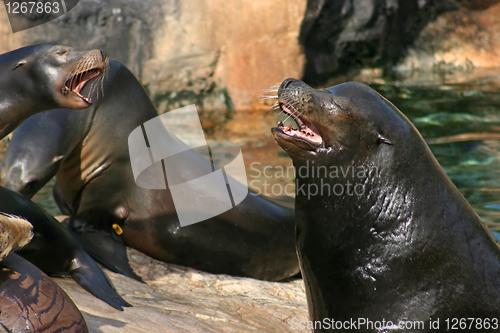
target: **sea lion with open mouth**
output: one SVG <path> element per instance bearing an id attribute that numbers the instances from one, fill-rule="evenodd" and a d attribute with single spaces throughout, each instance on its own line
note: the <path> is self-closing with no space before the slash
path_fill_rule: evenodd
<path id="1" fill-rule="evenodd" d="M 42 44 L 29 46 L 0 55 L 0 140 L 28 117 L 48 109 L 65 107 L 75 109 L 82 109 L 91 105 L 91 100 L 80 93 L 88 82 L 101 78 L 107 67 L 108 58 L 99 50 L 78 52 L 67 46 Z M 33 225 L 34 239 L 19 252 L 38 267 L 48 273 L 63 274 L 70 274 L 83 288 L 117 309 L 122 310 L 124 306 L 131 306 L 120 297 L 104 273 L 95 262 L 82 248 L 61 224 L 35 204 L 16 193 L 0 186 L 0 212 L 25 217 Z"/>
<path id="2" fill-rule="evenodd" d="M 347 323 L 349 329 L 373 332 L 432 332 L 460 327 L 452 318 L 474 318 L 473 331 L 498 331 L 500 307 L 500 251 L 496 241 L 476 213 L 447 176 L 414 126 L 396 107 L 368 86 L 355 82 L 344 83 L 325 90 L 314 90 L 298 79 L 286 79 L 278 90 L 278 103 L 282 111 L 296 120 L 298 128 L 274 127 L 272 131 L 276 141 L 292 158 L 296 171 L 296 230 L 297 250 L 305 285 L 311 320 L 323 322 L 314 329 L 319 332 L 337 328 L 338 322 Z M 408 321 L 418 322 L 419 328 L 405 326 Z"/>
<path id="3" fill-rule="evenodd" d="M 0 55 L 0 137 L 2 138 L 12 131 L 24 120 L 30 116 L 41 111 L 57 108 L 83 109 L 91 105 L 91 100 L 80 93 L 87 83 L 101 77 L 107 65 L 107 58 L 100 50 L 84 51 L 76 51 L 72 48 L 60 45 L 40 44 L 25 47 Z"/>
<path id="4" fill-rule="evenodd" d="M 134 129 L 159 115 L 140 83 L 126 67 L 115 61 L 110 61 L 103 92 L 89 109 L 82 112 L 68 112 L 64 110 L 54 110 L 32 117 L 15 131 L 2 165 L 2 183 L 30 197 L 55 175 L 57 180 L 58 204 L 71 214 L 70 229 L 91 256 L 110 270 L 138 279 L 129 266 L 125 244 L 157 259 L 214 273 L 244 276 L 266 280 L 281 280 L 297 274 L 299 270 L 294 238 L 294 211 L 252 193 L 236 206 L 220 215 L 192 225 L 181 227 L 170 190 L 147 190 L 136 185 L 131 167 L 128 138 Z M 210 162 L 190 149 L 187 153 L 194 166 L 203 170 L 212 169 Z M 243 185 L 235 184 L 235 189 L 241 193 L 247 193 Z M 191 210 L 198 209 L 194 203 Z M 172 137 L 172 142 L 180 142 Z"/>
<path id="5" fill-rule="evenodd" d="M 32 237 L 32 225 L 27 221 L 14 215 L 0 214 L 0 332 L 40 332 L 44 331 L 82 333 L 89 332 L 83 317 L 76 306 L 64 291 L 44 273 L 24 259 L 11 252 L 19 249 L 26 245 Z"/>

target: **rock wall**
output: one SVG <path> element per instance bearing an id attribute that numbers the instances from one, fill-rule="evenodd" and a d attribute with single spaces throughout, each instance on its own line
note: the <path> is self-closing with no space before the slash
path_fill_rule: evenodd
<path id="1" fill-rule="evenodd" d="M 306 13 L 301 28 L 300 41 L 304 48 L 307 59 L 307 63 L 304 78 L 308 83 L 319 84 L 334 76 L 343 74 L 347 71 L 368 67 L 387 67 L 401 60 L 409 47 L 419 35 L 421 31 L 428 23 L 433 21 L 441 13 L 458 8 L 454 1 L 440 0 L 341 0 L 333 1 L 309 0 Z"/>
<path id="2" fill-rule="evenodd" d="M 426 26 L 415 41 L 414 45 L 408 54 L 401 62 L 399 66 L 403 69 L 410 69 L 414 68 L 427 69 L 438 71 L 471 71 L 475 68 L 488 68 L 500 66 L 500 0 L 477 0 L 466 2 L 455 11 L 443 14 L 435 21 Z"/>
<path id="3" fill-rule="evenodd" d="M 500 19 L 500 0 L 343 0 L 331 1 L 309 0 L 305 16 L 301 28 L 300 41 L 304 48 L 307 62 L 304 74 L 305 81 L 312 84 L 323 84 L 333 78 L 341 79 L 351 77 L 362 68 L 381 68 L 386 72 L 414 69 L 448 70 L 452 69 L 467 70 L 476 67 L 499 67 L 500 45 Z"/>
<path id="4" fill-rule="evenodd" d="M 4 6 L 0 4 L 0 54 L 25 45 L 49 42 L 64 44 L 83 49 L 98 48 L 104 50 L 110 58 L 122 62 L 136 74 L 162 111 L 195 102 L 206 110 L 231 107 L 242 108 L 258 106 L 262 91 L 288 77 L 301 77 L 304 60 L 298 40 L 299 30 L 306 6 L 306 0 L 277 1 L 234 0 L 230 1 L 179 0 L 80 0 L 76 7 L 58 19 L 34 28 L 13 34 L 10 28 Z"/>
<path id="5" fill-rule="evenodd" d="M 219 0 L 80 0 L 79 4 L 66 15 L 46 24 L 15 34 L 10 31 L 4 6 L 0 5 L 0 53 L 33 43 L 50 42 L 66 44 L 85 49 L 96 48 L 104 50 L 111 58 L 122 62 L 136 74 L 149 92 L 161 112 L 194 103 L 201 109 L 260 108 L 264 106 L 260 99 L 262 91 L 289 77 L 303 78 L 309 84 L 320 85 L 335 77 L 341 80 L 344 74 L 368 67 L 391 69 L 433 68 L 444 69 L 451 67 L 465 68 L 498 66 L 500 58 L 500 0 L 292 0 L 288 1 L 240 0 L 223 1 Z M 216 113 L 226 118 L 227 113 Z"/>

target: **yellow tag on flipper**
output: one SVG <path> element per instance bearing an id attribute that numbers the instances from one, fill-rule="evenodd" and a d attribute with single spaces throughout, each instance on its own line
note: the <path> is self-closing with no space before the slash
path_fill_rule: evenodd
<path id="1" fill-rule="evenodd" d="M 113 224 L 112 227 L 118 235 L 121 235 L 123 233 L 123 229 L 117 224 Z"/>

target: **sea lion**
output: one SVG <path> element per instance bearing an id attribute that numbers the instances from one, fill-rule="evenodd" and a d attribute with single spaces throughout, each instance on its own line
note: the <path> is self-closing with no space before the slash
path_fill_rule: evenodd
<path id="1" fill-rule="evenodd" d="M 71 212 L 70 229 L 90 255 L 109 269 L 136 278 L 129 266 L 124 244 L 157 259 L 214 273 L 222 273 L 268 280 L 280 280 L 298 273 L 298 262 L 295 251 L 293 210 L 282 207 L 254 194 L 248 195 L 246 199 L 234 208 L 214 218 L 190 226 L 180 227 L 170 190 L 145 190 L 135 184 L 127 145 L 129 134 L 140 125 L 158 115 L 146 92 L 130 71 L 119 63 L 110 61 L 107 78 L 104 82 L 102 95 L 94 98 L 94 105 L 89 109 L 71 113 L 60 110 L 54 110 L 32 117 L 15 132 L 7 150 L 2 168 L 3 183 L 29 196 L 45 184 L 56 172 L 58 198 L 65 198 L 59 205 Z M 191 150 L 190 155 L 194 164 L 201 166 L 211 165 L 205 159 Z"/>
<path id="2" fill-rule="evenodd" d="M 26 47 L 0 55 L 0 138 L 2 138 L 29 116 L 56 107 L 69 107 L 75 109 L 85 108 L 91 105 L 91 100 L 80 93 L 86 84 L 101 77 L 107 65 L 107 58 L 100 50 L 78 52 L 66 46 L 44 44 Z M 130 305 L 118 295 L 109 280 L 91 257 L 87 255 L 81 247 L 61 224 L 35 204 L 16 193 L 0 186 L 0 212 L 26 217 L 34 227 L 34 240 L 20 252 L 45 272 L 70 274 L 83 288 L 117 309 Z"/>
<path id="3" fill-rule="evenodd" d="M 497 243 L 476 213 L 447 176 L 414 126 L 395 106 L 368 86 L 357 82 L 344 83 L 325 90 L 314 90 L 298 79 L 286 79 L 278 90 L 278 103 L 282 111 L 297 120 L 298 130 L 279 126 L 271 129 L 276 141 L 292 158 L 296 171 L 296 240 L 302 275 L 304 279 L 311 321 L 322 321 L 310 324 L 318 333 L 340 328 L 372 332 L 431 332 L 463 328 L 456 323 L 456 318 L 476 318 L 471 331 L 498 331 L 498 315 L 500 311 L 500 251 Z M 420 325 L 411 329 L 406 325 Z"/>
<path id="4" fill-rule="evenodd" d="M 91 100 L 82 95 L 81 91 L 87 83 L 100 77 L 106 67 L 107 58 L 100 50 L 84 51 L 76 51 L 72 48 L 60 45 L 40 44 L 25 47 L 0 55 L 0 139 L 12 131 L 24 120 L 36 113 L 47 110 L 61 107 L 73 109 L 83 109 L 91 105 Z"/>
<path id="5" fill-rule="evenodd" d="M 45 274 L 20 256 L 10 252 L 18 249 L 27 244 L 33 236 L 31 224 L 26 220 L 13 215 L 0 214 L 0 252 L 2 256 L 0 260 L 0 332 L 40 332 L 49 330 L 53 332 L 61 331 L 68 332 L 81 333 L 88 332 L 85 320 L 73 302 L 63 290 Z"/>
<path id="6" fill-rule="evenodd" d="M 32 263 L 49 275 L 69 275 L 81 286 L 90 293 L 104 301 L 116 309 L 120 310 L 131 305 L 118 295 L 109 279 L 90 256 L 84 251 L 80 245 L 61 224 L 37 205 L 17 193 L 0 186 L 0 212 L 21 216 L 29 221 L 33 226 L 34 237 L 28 244 L 18 251 L 18 254 Z"/>

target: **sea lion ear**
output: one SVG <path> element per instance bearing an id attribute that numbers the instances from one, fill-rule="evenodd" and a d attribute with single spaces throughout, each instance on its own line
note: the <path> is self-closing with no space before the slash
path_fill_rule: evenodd
<path id="1" fill-rule="evenodd" d="M 383 136 L 379 133 L 378 132 L 377 137 L 378 142 L 390 145 L 394 145 L 393 144 L 390 140 Z"/>

